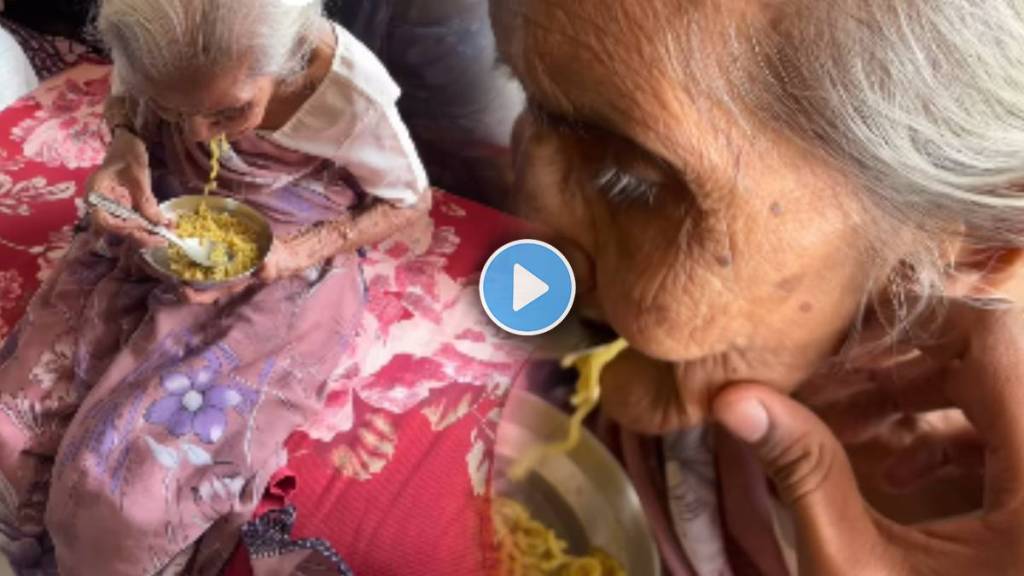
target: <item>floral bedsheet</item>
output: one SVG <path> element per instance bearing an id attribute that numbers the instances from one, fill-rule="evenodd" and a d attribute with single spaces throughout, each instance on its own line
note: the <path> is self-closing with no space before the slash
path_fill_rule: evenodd
<path id="1" fill-rule="evenodd" d="M 476 278 L 489 253 L 516 235 L 517 222 L 499 212 L 441 192 L 436 192 L 433 235 L 426 250 L 402 240 L 389 241 L 368 251 L 364 263 L 369 302 L 357 343 L 333 373 L 327 410 L 289 440 L 289 460 L 277 493 L 298 508 L 295 537 L 318 537 L 329 541 L 358 574 L 477 574 L 482 562 L 480 514 L 484 506 L 492 443 L 501 403 L 526 358 L 522 347 L 501 335 L 486 318 L 479 305 Z M 36 92 L 0 113 L 0 341 L 18 320 L 28 300 L 69 247 L 75 222 L 83 214 L 83 181 L 101 161 L 107 136 L 101 118 L 102 103 L 109 89 L 109 68 L 85 63 L 43 84 Z M 228 573 L 245 574 L 247 561 L 240 553 Z M 210 485 L 209 492 L 227 488 Z"/>

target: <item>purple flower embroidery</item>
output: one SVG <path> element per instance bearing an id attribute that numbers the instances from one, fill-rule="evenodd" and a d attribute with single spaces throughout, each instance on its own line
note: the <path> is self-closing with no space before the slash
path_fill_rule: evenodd
<path id="1" fill-rule="evenodd" d="M 233 389 L 215 383 L 215 372 L 205 367 L 191 376 L 181 373 L 172 373 L 163 377 L 162 384 L 168 395 L 150 405 L 145 415 L 145 420 L 152 425 L 165 427 L 169 433 L 178 438 L 194 434 L 207 444 L 217 443 L 223 435 L 227 424 L 226 410 L 239 404 L 242 399 L 241 395 Z"/>

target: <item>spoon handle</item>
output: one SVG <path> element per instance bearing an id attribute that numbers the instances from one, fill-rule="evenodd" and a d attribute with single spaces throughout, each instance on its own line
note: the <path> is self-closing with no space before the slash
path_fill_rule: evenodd
<path id="1" fill-rule="evenodd" d="M 133 220 L 138 222 L 149 232 L 160 236 L 176 244 L 180 244 L 180 240 L 164 226 L 154 224 L 137 212 L 115 201 L 104 195 L 97 192 L 90 192 L 87 197 L 87 203 L 108 213 L 124 220 Z"/>

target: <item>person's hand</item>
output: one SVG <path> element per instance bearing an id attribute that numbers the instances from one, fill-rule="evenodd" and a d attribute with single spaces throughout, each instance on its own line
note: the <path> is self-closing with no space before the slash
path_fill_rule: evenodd
<path id="1" fill-rule="evenodd" d="M 240 282 L 221 288 L 216 288 L 203 290 L 199 290 L 186 286 L 181 286 L 179 291 L 181 299 L 188 304 L 209 305 L 228 300 L 250 288 L 253 284 L 253 281 L 249 280 Z"/>
<path id="2" fill-rule="evenodd" d="M 308 268 L 310 264 L 304 264 L 307 260 L 298 248 L 292 243 L 274 241 L 270 251 L 256 275 L 260 282 L 267 284 L 271 283 L 279 279 L 297 274 Z"/>
<path id="3" fill-rule="evenodd" d="M 103 164 L 87 181 L 87 191 L 95 191 L 137 211 L 152 222 L 158 224 L 168 224 L 167 219 L 160 210 L 156 199 L 151 189 L 151 180 L 147 153 L 144 142 L 134 136 L 119 130 L 115 135 Z M 146 232 L 137 222 L 123 220 L 99 210 L 92 210 L 92 222 L 101 231 L 128 238 L 143 246 L 159 245 L 163 241 Z"/>
<path id="4" fill-rule="evenodd" d="M 941 491 L 937 481 L 957 482 L 964 477 L 978 478 L 984 473 L 984 459 L 980 457 L 980 439 L 961 409 L 949 408 L 943 389 L 935 384 L 945 367 L 940 359 L 926 353 L 912 352 L 877 365 L 832 377 L 819 377 L 800 390 L 796 397 L 824 421 L 848 450 L 871 455 L 887 454 L 882 474 L 872 479 L 882 489 L 891 493 L 902 493 L 929 486 Z"/>
<path id="5" fill-rule="evenodd" d="M 229 299 L 248 289 L 257 283 L 268 284 L 280 279 L 300 273 L 308 267 L 301 264 L 302 254 L 297 254 L 294 246 L 286 242 L 275 242 L 272 246 L 270 252 L 262 265 L 255 273 L 254 278 L 244 282 L 239 282 L 220 289 L 197 290 L 186 286 L 182 287 L 180 291 L 182 299 L 191 304 L 211 304 Z"/>
<path id="6" fill-rule="evenodd" d="M 1015 311 L 976 310 L 957 305 L 951 310 L 942 344 L 924 351 L 938 369 L 919 380 L 913 397 L 932 406 L 954 406 L 962 410 L 966 420 L 958 433 L 930 439 L 932 450 L 945 451 L 950 461 L 984 461 L 984 507 L 976 514 L 909 526 L 898 525 L 872 510 L 863 500 L 842 444 L 823 421 L 801 403 L 764 386 L 742 384 L 726 389 L 713 400 L 714 418 L 735 436 L 751 445 L 775 484 L 778 492 L 794 513 L 801 573 L 814 575 L 959 576 L 965 574 L 1024 574 L 1024 471 L 1024 355 L 1024 319 Z"/>

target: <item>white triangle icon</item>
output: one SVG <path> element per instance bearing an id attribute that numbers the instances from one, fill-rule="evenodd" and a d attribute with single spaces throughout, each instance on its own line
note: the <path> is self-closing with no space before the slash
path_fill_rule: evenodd
<path id="1" fill-rule="evenodd" d="M 519 264 L 515 264 L 513 278 L 513 311 L 518 312 L 550 291 L 550 287 L 538 277 Z"/>

